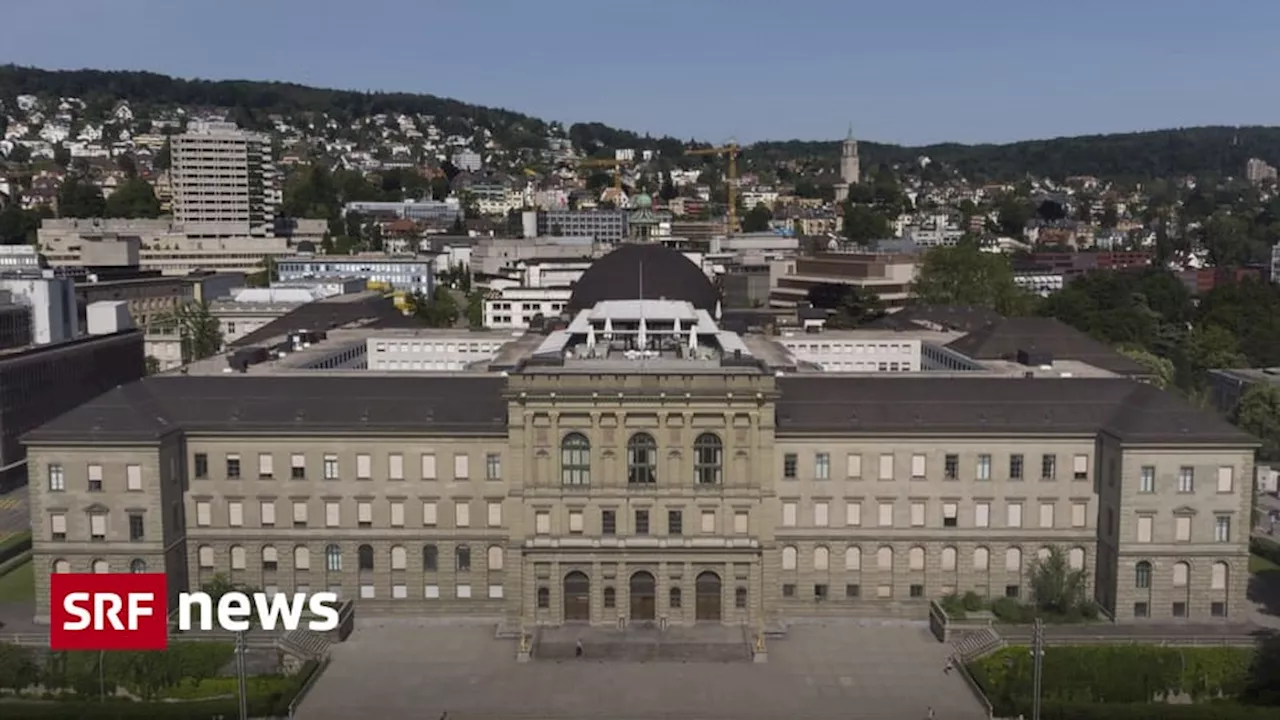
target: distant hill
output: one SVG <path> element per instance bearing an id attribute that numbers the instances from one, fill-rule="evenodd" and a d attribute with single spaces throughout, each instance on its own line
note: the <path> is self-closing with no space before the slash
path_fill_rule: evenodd
<path id="1" fill-rule="evenodd" d="M 175 105 L 190 108 L 229 108 L 243 126 L 263 126 L 269 114 L 325 113 L 344 121 L 386 112 L 433 116 L 443 132 L 465 134 L 478 127 L 487 128 L 504 147 L 544 149 L 550 126 L 543 120 L 509 110 L 479 106 L 426 94 L 374 93 L 326 89 L 276 82 L 187 80 L 149 72 L 81 70 L 55 71 L 7 65 L 0 67 L 0 102 L 10 109 L 17 94 L 32 94 L 47 97 L 78 97 L 87 102 L 89 114 L 107 114 L 117 100 L 125 99 L 141 114 Z M 1071 137 L 993 145 L 942 144 L 917 147 L 861 142 L 864 170 L 883 164 L 912 167 L 921 156 L 974 180 L 1015 180 L 1030 175 L 1060 178 L 1076 175 L 1138 180 L 1186 175 L 1209 176 L 1242 176 L 1247 159 L 1255 157 L 1280 165 L 1280 127 L 1202 127 L 1133 133 Z M 680 156 L 686 144 L 672 137 L 657 138 L 596 123 L 575 123 L 565 130 L 576 147 L 591 154 L 618 148 L 653 149 L 668 157 Z M 835 169 L 840 142 L 772 141 L 753 144 L 744 150 L 746 166 L 763 167 L 789 161 L 803 161 L 822 169 Z"/>

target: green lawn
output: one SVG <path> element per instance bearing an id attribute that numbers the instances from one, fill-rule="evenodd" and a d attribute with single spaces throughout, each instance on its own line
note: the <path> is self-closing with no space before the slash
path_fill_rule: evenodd
<path id="1" fill-rule="evenodd" d="M 28 561 L 14 568 L 9 572 L 0 577 L 0 603 L 21 602 L 29 602 L 35 599 L 34 587 L 34 562 Z"/>
<path id="2" fill-rule="evenodd" d="M 1261 573 L 1280 572 L 1280 566 L 1266 558 L 1256 554 L 1250 556 L 1249 571 L 1255 574 Z"/>

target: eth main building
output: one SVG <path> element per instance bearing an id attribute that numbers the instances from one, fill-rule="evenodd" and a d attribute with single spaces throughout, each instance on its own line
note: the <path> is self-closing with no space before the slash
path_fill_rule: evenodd
<path id="1" fill-rule="evenodd" d="M 335 589 L 369 611 L 491 616 L 526 623 L 765 622 L 813 614 L 924 615 L 928 600 L 953 592 L 1027 598 L 1032 561 L 1055 546 L 1088 575 L 1093 597 L 1115 620 L 1243 618 L 1255 440 L 1222 420 L 1138 379 L 1140 369 L 1052 320 L 988 318 L 969 327 L 909 320 L 912 308 L 890 317 L 890 329 L 772 335 L 724 330 L 714 288 L 698 268 L 678 253 L 653 245 L 626 245 L 597 261 L 576 286 L 563 327 L 545 334 L 404 329 L 359 316 L 356 303 L 315 303 L 243 339 L 232 363 L 222 358 L 117 388 L 27 435 L 37 566 L 56 572 L 166 571 L 175 594 L 219 576 L 272 591 Z M 48 574 L 39 573 L 37 619 L 48 619 Z"/>

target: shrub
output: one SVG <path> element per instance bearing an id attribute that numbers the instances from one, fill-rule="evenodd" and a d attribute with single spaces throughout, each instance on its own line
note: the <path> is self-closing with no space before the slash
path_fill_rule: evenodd
<path id="1" fill-rule="evenodd" d="M 1015 598 L 1004 597 L 993 601 L 991 605 L 991 611 L 999 620 L 1010 623 L 1020 623 L 1027 622 L 1029 616 L 1033 616 L 1034 612 L 1029 612 L 1027 608 Z"/>
<path id="2" fill-rule="evenodd" d="M 976 612 L 982 610 L 986 603 L 984 598 L 976 592 L 971 590 L 965 593 L 961 601 L 964 609 L 970 612 Z"/>

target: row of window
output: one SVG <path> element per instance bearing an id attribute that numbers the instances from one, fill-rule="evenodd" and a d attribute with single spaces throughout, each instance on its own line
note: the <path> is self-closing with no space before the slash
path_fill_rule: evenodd
<path id="1" fill-rule="evenodd" d="M 322 456 L 320 467 L 322 479 L 330 481 L 341 480 L 344 471 L 339 454 L 327 453 Z M 288 477 L 293 480 L 305 480 L 313 476 L 309 471 L 306 453 L 290 453 Z M 391 453 L 386 456 L 385 477 L 390 480 L 405 480 L 405 456 L 401 453 Z M 471 479 L 470 453 L 453 453 L 452 458 L 452 480 L 463 481 Z M 429 481 L 439 479 L 436 453 L 421 453 L 419 457 L 419 479 Z M 355 456 L 354 478 L 358 480 L 373 480 L 374 462 L 372 454 L 360 453 Z M 274 453 L 259 453 L 257 457 L 257 479 L 276 480 L 275 457 Z M 485 453 L 484 480 L 497 482 L 502 479 L 501 453 Z M 229 453 L 224 456 L 224 478 L 231 480 L 244 478 L 241 454 Z M 195 479 L 209 479 L 211 474 L 208 453 L 195 453 L 193 472 Z"/>
<path id="2" fill-rule="evenodd" d="M 105 492 L 107 480 L 103 465 L 93 463 L 86 466 L 86 490 L 90 492 Z M 49 490 L 55 492 L 63 492 L 67 490 L 67 481 L 64 469 L 61 464 L 50 464 L 47 469 L 48 485 Z M 141 492 L 143 488 L 142 470 L 141 465 L 130 464 L 125 466 L 124 489 L 131 492 Z"/>
<path id="3" fill-rule="evenodd" d="M 1225 591 L 1228 587 L 1230 571 L 1229 564 L 1220 560 L 1211 564 L 1210 589 Z M 1153 565 L 1150 561 L 1143 560 L 1136 563 L 1134 567 L 1134 574 L 1135 588 L 1148 590 L 1152 589 Z M 1189 586 L 1192 568 L 1190 563 L 1185 561 L 1178 561 L 1173 564 L 1171 572 L 1172 587 L 1183 588 Z"/>
<path id="4" fill-rule="evenodd" d="M 1173 526 L 1173 540 L 1180 543 L 1193 542 L 1193 515 L 1189 513 L 1175 514 Z M 1213 517 L 1213 542 L 1220 543 L 1228 543 L 1232 541 L 1232 517 L 1228 514 L 1218 514 Z M 1136 524 L 1136 543 L 1153 543 L 1153 529 L 1155 522 L 1155 514 L 1139 514 Z"/>
<path id="5" fill-rule="evenodd" d="M 338 544 L 328 544 L 323 551 L 323 568 L 325 572 L 341 572 L 343 568 L 343 552 Z M 459 573 L 472 571 L 472 549 L 467 543 L 454 546 L 452 569 Z M 421 546 L 421 571 L 434 573 L 440 570 L 440 554 L 437 545 L 429 543 Z M 395 571 L 407 570 L 409 563 L 408 549 L 404 546 L 397 545 L 390 548 L 386 568 Z M 363 572 L 377 570 L 376 554 L 372 546 L 365 544 L 357 548 L 357 569 Z M 248 550 L 242 545 L 233 545 L 228 550 L 231 571 L 248 571 Z M 279 552 L 274 545 L 264 545 L 260 551 L 261 567 L 264 572 L 276 572 L 279 568 Z M 293 547 L 293 570 L 298 571 L 311 571 L 311 551 L 305 544 Z M 504 567 L 504 551 L 501 546 L 489 545 L 485 555 L 487 571 L 501 571 Z M 197 549 L 198 566 L 203 569 L 215 568 L 215 549 L 208 545 L 200 545 Z"/>
<path id="6" fill-rule="evenodd" d="M 812 550 L 810 569 L 817 571 L 831 571 L 831 548 L 820 544 Z M 845 548 L 843 563 L 845 571 L 859 572 L 863 570 L 863 552 L 860 546 L 852 545 Z M 895 552 L 891 546 L 879 546 L 875 552 L 875 570 L 892 571 L 895 566 Z M 1005 571 L 1019 574 L 1024 569 L 1023 550 L 1018 547 L 1009 547 L 1005 552 Z M 907 569 L 914 571 L 925 571 L 927 550 L 921 546 L 913 546 L 907 551 Z M 781 549 L 781 570 L 786 571 L 799 571 L 799 552 L 796 547 L 787 545 Z M 954 571 L 958 569 L 958 549 L 947 545 L 939 551 L 940 569 L 944 571 Z M 990 571 L 991 549 L 981 546 L 974 549 L 972 556 L 972 568 L 977 571 Z M 1086 552 L 1083 547 L 1073 547 L 1067 553 L 1068 566 L 1074 570 L 1083 570 L 1085 566 Z M 1037 553 L 1037 560 L 1042 561 L 1050 556 L 1050 548 L 1042 547 Z"/>
<path id="7" fill-rule="evenodd" d="M 923 527 L 929 526 L 951 528 L 959 527 L 960 503 L 956 501 L 945 501 L 940 504 L 940 515 L 931 519 L 929 515 L 929 502 L 915 499 L 909 503 L 909 518 L 899 518 L 897 511 L 901 504 L 888 498 L 875 501 L 875 527 L 891 528 L 896 526 Z M 830 501 L 814 501 L 809 508 L 810 527 L 839 527 L 839 518 L 832 515 Z M 1037 509 L 1037 528 L 1053 528 L 1061 526 L 1057 508 L 1064 503 L 1048 500 L 1040 500 Z M 992 501 L 976 501 L 967 527 L 982 528 L 992 527 Z M 1024 503 L 1020 501 L 1006 501 L 1003 528 L 1024 528 Z M 863 499 L 845 500 L 844 527 L 863 527 Z M 781 505 L 781 526 L 785 528 L 800 527 L 800 502 L 792 500 L 784 500 Z M 1088 525 L 1088 501 L 1081 500 L 1069 503 L 1069 527 L 1082 529 Z"/>
<path id="8" fill-rule="evenodd" d="M 828 480 L 832 478 L 832 455 L 827 452 L 814 452 L 811 477 L 816 480 Z M 973 467 L 972 480 L 989 481 L 993 479 L 993 456 L 989 454 L 979 454 Z M 1054 481 L 1058 479 L 1058 458 L 1056 454 L 1047 453 L 1040 456 L 1039 478 L 1044 481 Z M 892 453 L 883 453 L 878 456 L 878 479 L 884 481 L 896 480 L 896 455 Z M 924 480 L 928 478 L 928 454 L 915 453 L 910 456 L 910 477 L 915 480 Z M 1025 480 L 1025 458 L 1023 454 L 1010 454 L 1005 479 L 1012 481 Z M 846 456 L 845 479 L 863 480 L 863 454 L 849 452 Z M 960 455 L 948 453 L 943 456 L 943 478 L 947 480 L 961 480 Z M 1090 457 L 1086 454 L 1075 454 L 1072 463 L 1072 479 L 1081 481 L 1089 479 Z M 783 457 L 783 479 L 794 480 L 800 477 L 799 453 L 786 453 Z"/>
<path id="9" fill-rule="evenodd" d="M 632 435 L 627 442 L 626 455 L 628 485 L 649 486 L 657 484 L 659 456 L 657 443 L 653 436 L 645 432 L 639 432 Z M 591 482 L 591 445 L 587 437 L 581 433 L 573 432 L 566 435 L 561 441 L 561 483 L 568 486 L 588 486 Z M 697 485 L 719 485 L 723 480 L 723 467 L 724 449 L 722 440 L 714 433 L 707 432 L 696 436 L 694 443 L 693 477 Z"/>

